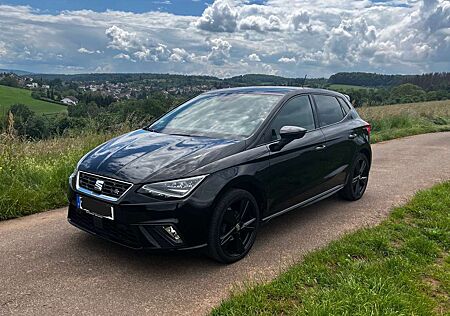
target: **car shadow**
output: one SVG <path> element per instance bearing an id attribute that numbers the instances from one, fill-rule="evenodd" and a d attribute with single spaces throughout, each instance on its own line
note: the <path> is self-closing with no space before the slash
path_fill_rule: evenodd
<path id="1" fill-rule="evenodd" d="M 178 275 L 183 272 L 190 273 L 197 271 L 205 272 L 226 269 L 235 265 L 242 266 L 269 263 L 274 260 L 278 260 L 279 251 L 295 255 L 302 241 L 311 240 L 318 236 L 311 235 L 311 231 L 316 231 L 319 235 L 323 229 L 323 224 L 338 218 L 340 213 L 346 211 L 350 203 L 342 200 L 335 196 L 333 196 L 313 205 L 292 211 L 275 218 L 262 226 L 254 246 L 248 257 L 232 265 L 224 265 L 216 262 L 207 257 L 206 250 L 154 252 L 149 251 L 133 250 L 110 242 L 84 232 L 77 231 L 76 237 L 73 241 L 73 245 L 77 251 L 94 254 L 101 257 L 115 266 L 123 264 L 124 267 L 140 270 L 144 270 L 148 273 L 170 274 L 175 271 Z M 317 231 L 313 226 L 318 224 L 322 223 Z M 296 246 L 292 250 L 293 242 L 297 241 Z M 302 234 L 309 234 L 303 237 Z"/>

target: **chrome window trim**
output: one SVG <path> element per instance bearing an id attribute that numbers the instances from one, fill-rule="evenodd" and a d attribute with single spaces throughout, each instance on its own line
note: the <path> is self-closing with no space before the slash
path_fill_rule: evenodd
<path id="1" fill-rule="evenodd" d="M 76 189 L 77 191 L 87 195 L 90 196 L 107 201 L 112 202 L 116 202 L 126 195 L 127 192 L 132 189 L 133 185 L 133 184 L 125 181 L 119 180 L 112 178 L 83 171 L 79 171 L 77 172 L 76 183 Z M 82 173 L 101 178 L 130 185 L 128 189 L 124 191 L 124 192 L 121 196 L 117 198 L 102 194 L 99 194 L 90 190 L 80 187 L 79 183 L 79 179 L 80 173 Z"/>

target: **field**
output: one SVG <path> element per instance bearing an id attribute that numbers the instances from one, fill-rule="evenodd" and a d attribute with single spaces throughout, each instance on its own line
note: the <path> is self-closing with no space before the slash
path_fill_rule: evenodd
<path id="1" fill-rule="evenodd" d="M 53 103 L 43 101 L 35 99 L 31 97 L 31 91 L 24 89 L 9 87 L 0 85 L 0 116 L 3 116 L 5 112 L 11 105 L 19 103 L 27 105 L 31 109 L 37 113 L 44 114 L 49 114 L 63 112 L 67 110 L 65 106 Z"/>
<path id="2" fill-rule="evenodd" d="M 86 152 L 114 136 L 110 134 L 93 134 L 87 133 L 85 134 L 32 142 L 18 140 L 5 135 L 0 135 L 0 220 L 17 217 L 66 205 L 67 201 L 66 197 L 68 176 L 73 172 L 77 162 Z"/>
<path id="3" fill-rule="evenodd" d="M 362 89 L 375 89 L 373 88 L 361 86 L 352 85 L 342 84 L 331 84 L 328 88 L 328 89 L 333 90 L 340 90 L 340 91 L 344 90 L 348 90 L 355 89 L 355 90 Z"/>
<path id="4" fill-rule="evenodd" d="M 435 101 L 419 103 L 415 103 L 391 105 L 358 108 L 357 110 L 361 117 L 372 125 L 372 142 L 387 140 L 407 136 L 431 132 L 446 131 L 450 130 L 450 100 L 444 101 Z"/>
<path id="5" fill-rule="evenodd" d="M 376 227 L 360 230 L 332 243 L 323 249 L 313 252 L 306 256 L 303 262 L 293 266 L 270 283 L 251 286 L 243 292 L 236 292 L 218 308 L 213 311 L 211 315 L 412 315 L 450 315 L 450 230 L 450 181 L 418 194 L 405 206 L 395 209 L 388 220 Z"/>
<path id="6" fill-rule="evenodd" d="M 66 205 L 66 196 L 67 178 L 73 170 L 78 160 L 85 153 L 97 145 L 113 137 L 113 134 L 99 134 L 92 132 L 86 131 L 81 135 L 73 135 L 35 142 L 24 141 L 0 134 L 0 220 L 17 217 Z M 412 104 L 383 106 L 357 109 L 361 116 L 373 125 L 372 142 L 373 142 L 422 133 L 450 130 L 450 100 L 444 101 Z M 126 129 L 115 131 L 115 134 L 125 133 Z"/>

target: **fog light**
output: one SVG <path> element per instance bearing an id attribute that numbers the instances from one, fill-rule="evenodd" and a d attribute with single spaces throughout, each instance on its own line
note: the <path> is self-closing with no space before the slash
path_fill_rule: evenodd
<path id="1" fill-rule="evenodd" d="M 181 239 L 174 227 L 171 225 L 169 226 L 163 226 L 164 230 L 169 234 L 171 238 L 178 242 L 182 240 Z"/>

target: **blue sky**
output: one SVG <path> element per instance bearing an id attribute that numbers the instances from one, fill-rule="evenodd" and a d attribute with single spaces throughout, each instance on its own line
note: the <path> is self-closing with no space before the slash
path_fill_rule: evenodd
<path id="1" fill-rule="evenodd" d="M 30 6 L 37 9 L 54 14 L 64 10 L 78 10 L 87 9 L 99 12 L 109 10 L 113 10 L 140 13 L 152 11 L 161 11 L 173 13 L 179 15 L 189 15 L 200 16 L 206 7 L 214 2 L 214 0 L 120 0 L 76 0 L 15 0 L 1 0 L 0 4 L 17 5 L 21 5 Z M 260 4 L 264 3 L 264 0 L 254 0 L 247 3 Z"/>
<path id="2" fill-rule="evenodd" d="M 0 0 L 0 68 L 20 69 L 36 72 L 59 73 L 114 72 L 154 72 L 211 75 L 222 77 L 248 73 L 261 73 L 297 77 L 323 77 L 341 71 L 362 71 L 384 73 L 418 73 L 450 70 L 450 0 L 214 0 L 131 0 L 127 1 L 71 0 Z"/>
<path id="3" fill-rule="evenodd" d="M 124 0 L 120 1 L 116 0 L 109 1 L 103 0 L 42 0 L 8 0 L 6 1 L 0 1 L 1 4 L 18 5 L 26 5 L 47 12 L 54 14 L 64 10 L 77 10 L 88 9 L 99 12 L 108 10 L 127 11 L 139 13 L 151 11 L 161 11 L 170 12 L 179 15 L 201 15 L 207 5 L 213 2 L 213 0 L 201 0 L 197 1 L 187 0 Z"/>

